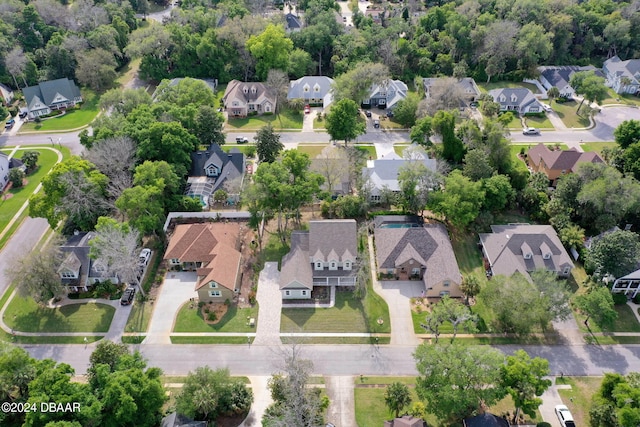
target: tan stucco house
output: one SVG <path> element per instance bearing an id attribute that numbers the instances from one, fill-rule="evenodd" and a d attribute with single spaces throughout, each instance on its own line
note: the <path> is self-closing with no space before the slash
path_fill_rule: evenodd
<path id="1" fill-rule="evenodd" d="M 164 258 L 170 267 L 177 268 L 188 271 L 197 271 L 197 281 L 195 287 L 200 301 L 211 302 L 221 302 L 230 301 L 234 298 L 240 283 L 240 275 L 241 255 L 239 251 L 240 243 L 239 238 L 240 224 L 217 222 L 216 223 L 194 224 L 183 224 L 177 225 L 171 237 Z"/>

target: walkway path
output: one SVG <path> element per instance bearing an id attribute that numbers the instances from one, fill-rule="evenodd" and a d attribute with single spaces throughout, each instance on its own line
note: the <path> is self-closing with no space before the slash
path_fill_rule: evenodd
<path id="1" fill-rule="evenodd" d="M 325 379 L 326 392 L 330 400 L 327 417 L 327 421 L 333 424 L 337 427 L 351 427 L 357 425 L 355 415 L 354 376 L 327 376 Z"/>
<path id="2" fill-rule="evenodd" d="M 279 288 L 279 279 L 278 262 L 266 262 L 264 268 L 260 274 L 258 279 L 257 300 L 259 305 L 258 320 L 254 345 L 275 346 L 279 346 L 282 344 L 280 338 L 280 323 L 282 304 L 282 297 Z"/>
<path id="3" fill-rule="evenodd" d="M 250 376 L 249 379 L 251 383 L 251 388 L 253 393 L 254 399 L 250 412 L 247 417 L 239 427 L 261 427 L 262 425 L 261 420 L 267 408 L 272 402 L 270 391 L 268 388 L 268 381 L 271 376 Z"/>
<path id="4" fill-rule="evenodd" d="M 369 235 L 368 239 L 370 258 L 370 267 L 374 291 L 380 295 L 388 305 L 391 324 L 391 345 L 402 346 L 415 346 L 420 344 L 421 342 L 416 336 L 414 332 L 410 309 L 410 304 L 409 300 L 413 296 L 419 296 L 421 291 L 412 289 L 411 285 L 417 282 L 395 282 L 391 284 L 382 285 L 377 279 L 377 270 L 375 262 L 375 255 L 373 243 L 373 236 Z M 413 292 L 418 292 L 414 295 Z"/>
<path id="5" fill-rule="evenodd" d="M 158 294 L 146 337 L 143 344 L 171 344 L 170 337 L 177 314 L 182 305 L 192 298 L 197 299 L 197 294 L 195 290 L 196 276 L 195 272 L 168 272 Z"/>

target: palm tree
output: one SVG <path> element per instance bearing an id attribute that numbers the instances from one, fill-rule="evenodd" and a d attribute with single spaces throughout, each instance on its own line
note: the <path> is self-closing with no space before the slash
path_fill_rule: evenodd
<path id="1" fill-rule="evenodd" d="M 401 411 L 406 407 L 410 405 L 412 400 L 408 386 L 399 382 L 394 382 L 388 386 L 385 395 L 385 403 L 390 411 L 395 414 L 395 418 L 399 417 Z"/>

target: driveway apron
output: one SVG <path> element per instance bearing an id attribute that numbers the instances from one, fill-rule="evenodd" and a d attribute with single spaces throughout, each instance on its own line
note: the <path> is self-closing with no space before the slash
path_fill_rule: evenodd
<path id="1" fill-rule="evenodd" d="M 550 423 L 552 427 L 561 427 L 560 423 L 555 412 L 555 406 L 558 405 L 563 404 L 562 400 L 558 392 L 558 388 L 563 387 L 562 385 L 559 386 L 553 385 L 543 393 L 541 397 L 543 401 L 542 405 L 539 407 L 539 411 L 544 421 Z M 555 383 L 554 377 L 550 379 Z"/>
<path id="2" fill-rule="evenodd" d="M 257 293 L 256 297 L 259 305 L 258 322 L 256 330 L 256 336 L 253 345 L 277 346 L 281 346 L 280 333 L 280 323 L 282 304 L 282 297 L 279 288 L 279 279 L 280 275 L 277 262 L 266 262 L 264 268 L 259 276 Z"/>
<path id="3" fill-rule="evenodd" d="M 197 298 L 197 294 L 195 290 L 195 285 L 197 277 L 195 272 L 168 272 L 163 283 L 158 295 L 146 339 L 142 342 L 145 344 L 171 344 L 170 337 L 176 316 L 181 306 L 192 298 Z"/>

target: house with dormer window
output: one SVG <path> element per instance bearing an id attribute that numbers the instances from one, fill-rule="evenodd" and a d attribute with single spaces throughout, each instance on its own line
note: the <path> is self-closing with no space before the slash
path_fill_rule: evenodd
<path id="1" fill-rule="evenodd" d="M 211 204 L 211 197 L 217 190 L 225 188 L 225 183 L 236 180 L 241 184 L 243 179 L 246 166 L 244 154 L 236 148 L 232 149 L 227 153 L 222 150 L 219 145 L 213 143 L 205 150 L 198 151 L 191 153 L 191 168 L 187 182 L 185 194 L 191 197 L 199 198 L 205 207 Z M 238 198 L 239 194 L 228 194 L 232 201 Z"/>
<path id="2" fill-rule="evenodd" d="M 223 302 L 233 299 L 240 286 L 240 274 L 241 258 L 239 233 L 240 235 L 240 223 L 231 223 L 216 222 L 201 224 L 178 224 L 169 239 L 169 244 L 165 253 L 164 259 L 171 268 L 187 271 L 195 271 L 197 275 L 195 289 L 201 302 Z"/>
<path id="3" fill-rule="evenodd" d="M 283 299 L 311 299 L 314 287 L 352 287 L 356 285 L 357 242 L 357 228 L 356 221 L 351 219 L 344 220 L 326 220 L 310 221 L 308 231 L 293 231 L 291 237 L 291 251 L 283 257 L 280 278 L 280 289 Z"/>
<path id="4" fill-rule="evenodd" d="M 237 80 L 232 80 L 228 84 L 222 99 L 223 104 L 227 112 L 229 117 L 246 117 L 249 115 L 259 115 L 275 112 L 277 97 L 274 90 L 259 82 L 241 82 Z"/>
<path id="5" fill-rule="evenodd" d="M 393 109 L 397 103 L 407 97 L 408 89 L 407 85 L 403 81 L 390 79 L 380 84 L 373 84 L 369 92 L 369 95 L 361 104 L 363 108 L 372 108 L 376 107 L 382 109 Z"/>
<path id="6" fill-rule="evenodd" d="M 531 281 L 529 273 L 539 269 L 555 272 L 560 277 L 568 277 L 574 266 L 569 255 L 564 248 L 557 234 L 551 225 L 511 224 L 507 225 L 491 225 L 492 232 L 479 234 L 481 244 L 487 270 L 490 275 L 502 275 L 509 276 L 518 272 Z"/>
<path id="7" fill-rule="evenodd" d="M 108 280 L 115 284 L 119 284 L 120 280 L 117 275 L 110 275 L 105 267 L 98 262 L 90 258 L 90 247 L 89 242 L 96 235 L 93 232 L 85 233 L 78 232 L 69 238 L 60 248 L 62 255 L 62 261 L 58 267 L 57 272 L 63 285 L 64 285 L 69 293 L 86 292 L 90 290 L 96 283 Z"/>
<path id="8" fill-rule="evenodd" d="M 622 61 L 617 55 L 604 62 L 602 69 L 606 79 L 606 84 L 619 94 L 627 93 L 630 94 L 636 94 L 640 89 L 640 59 L 633 59 Z"/>
<path id="9" fill-rule="evenodd" d="M 509 111 L 523 115 L 530 113 L 539 113 L 543 112 L 542 104 L 538 101 L 530 90 L 526 88 L 501 88 L 489 91 L 489 95 L 493 96 L 494 102 L 499 103 L 501 111 Z"/>
<path id="10" fill-rule="evenodd" d="M 83 101 L 80 91 L 72 79 L 62 78 L 56 80 L 41 82 L 37 86 L 25 87 L 23 93 L 27 106 L 28 117 L 31 119 L 41 116 L 49 114 L 54 110 L 56 110 L 73 107 L 77 104 Z"/>
<path id="11" fill-rule="evenodd" d="M 295 80 L 290 81 L 287 97 L 288 100 L 301 99 L 307 104 L 313 106 L 327 107 L 332 103 L 333 99 L 331 88 L 334 83 L 334 80 L 325 76 L 305 76 Z"/>

